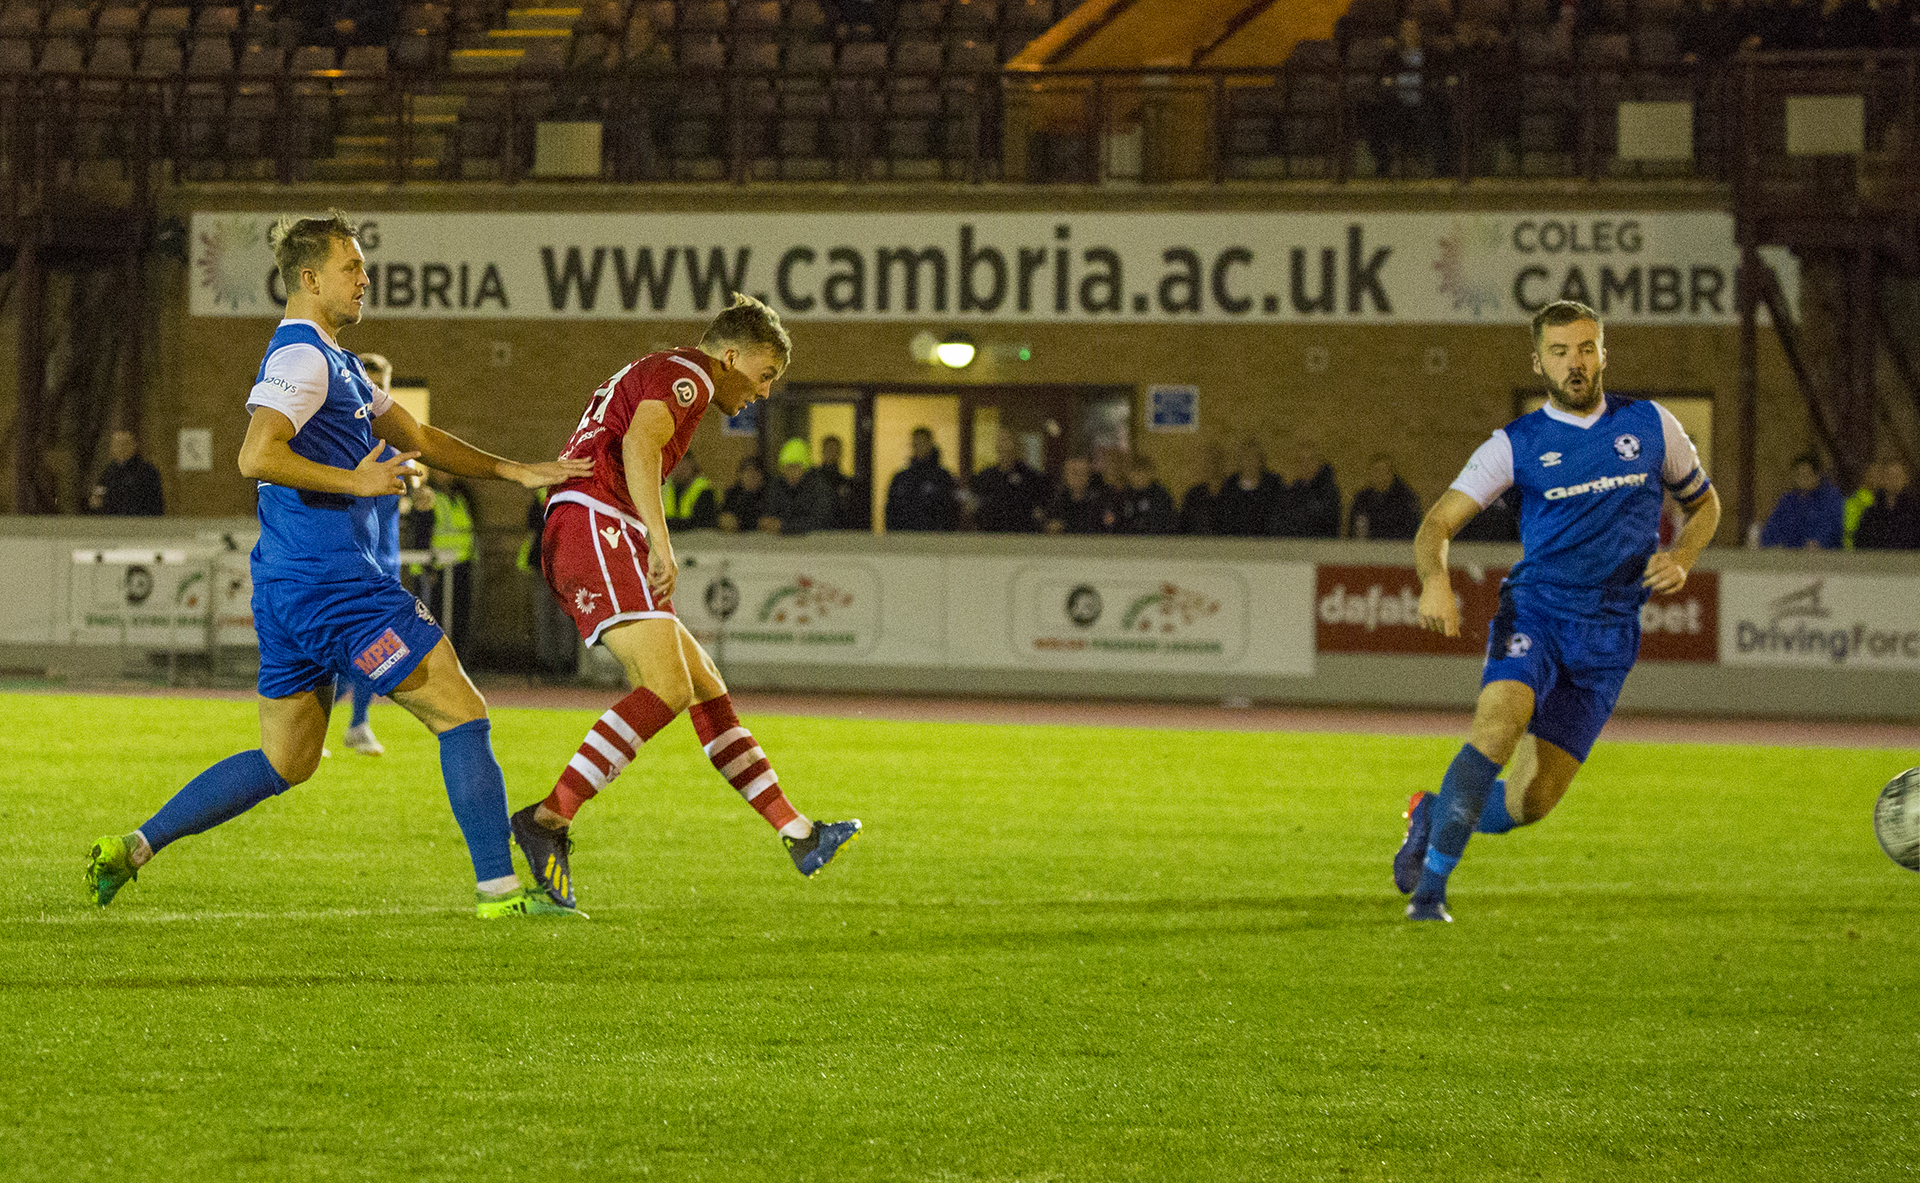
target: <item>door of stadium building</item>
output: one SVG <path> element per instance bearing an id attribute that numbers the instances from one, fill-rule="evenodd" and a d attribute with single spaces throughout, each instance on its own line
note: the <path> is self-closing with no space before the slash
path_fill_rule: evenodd
<path id="1" fill-rule="evenodd" d="M 1057 480 L 1067 456 L 1130 449 L 1134 394 L 1133 387 L 987 385 L 957 389 L 950 385 L 892 385 L 884 386 L 785 386 L 761 418 L 761 454 L 773 457 L 787 438 L 808 438 L 817 459 L 824 436 L 836 434 L 849 442 L 846 462 L 859 482 L 870 489 L 874 530 L 883 532 L 886 489 L 893 475 L 908 463 L 912 430 L 923 425 L 931 430 L 945 466 L 963 480 L 995 462 L 997 434 L 1003 427 L 1013 433 L 1021 459 Z"/>

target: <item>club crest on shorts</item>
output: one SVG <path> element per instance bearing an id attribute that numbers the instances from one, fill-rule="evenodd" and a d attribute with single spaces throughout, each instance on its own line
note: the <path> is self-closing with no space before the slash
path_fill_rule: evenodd
<path id="1" fill-rule="evenodd" d="M 622 534 L 621 528 L 611 525 L 606 527 L 602 527 L 599 532 L 606 540 L 610 549 L 618 549 Z"/>
<path id="2" fill-rule="evenodd" d="M 1517 632 L 1510 635 L 1506 645 L 1506 657 L 1511 658 L 1522 658 L 1530 651 L 1532 641 L 1526 634 Z"/>
<path id="3" fill-rule="evenodd" d="M 596 609 L 596 603 L 599 593 L 584 588 L 580 588 L 575 591 L 574 600 L 575 608 L 579 613 L 588 614 L 593 613 Z"/>
<path id="4" fill-rule="evenodd" d="M 357 669 L 370 680 L 376 680 L 409 655 L 410 650 L 392 628 L 387 628 L 380 637 L 353 659 Z"/>
<path id="5" fill-rule="evenodd" d="M 1631 434 L 1623 434 L 1616 438 L 1613 445 L 1618 456 L 1623 460 L 1630 461 L 1635 459 L 1640 455 L 1641 447 L 1639 440 Z"/>
<path id="6" fill-rule="evenodd" d="M 692 379 L 683 377 L 675 380 L 671 386 L 677 403 L 684 407 L 692 405 L 697 395 L 697 387 Z"/>

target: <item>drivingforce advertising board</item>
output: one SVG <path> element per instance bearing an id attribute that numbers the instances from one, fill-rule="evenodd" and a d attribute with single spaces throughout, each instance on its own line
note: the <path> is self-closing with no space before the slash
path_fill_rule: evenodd
<path id="1" fill-rule="evenodd" d="M 1624 323 L 1732 324 L 1737 318 L 1733 281 L 1738 258 L 1730 216 L 1711 212 L 1316 213 L 959 213 L 577 214 L 394 213 L 358 211 L 371 278 L 370 302 L 383 316 L 490 319 L 700 319 L 718 310 L 735 290 L 758 294 L 787 318 L 802 320 L 993 320 L 1162 323 L 1513 323 L 1554 298 L 1575 298 Z M 266 241 L 271 214 L 198 211 L 191 220 L 190 309 L 197 316 L 273 316 L 285 302 Z M 1769 255 L 1793 304 L 1798 274 L 1789 257 Z"/>

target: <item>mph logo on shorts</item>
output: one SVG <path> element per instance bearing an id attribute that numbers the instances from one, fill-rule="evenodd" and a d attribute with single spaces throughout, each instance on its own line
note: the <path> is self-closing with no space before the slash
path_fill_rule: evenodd
<path id="1" fill-rule="evenodd" d="M 387 628 L 377 640 L 354 658 L 354 664 L 364 676 L 371 680 L 376 680 L 409 654 L 410 650 L 392 628 Z"/>

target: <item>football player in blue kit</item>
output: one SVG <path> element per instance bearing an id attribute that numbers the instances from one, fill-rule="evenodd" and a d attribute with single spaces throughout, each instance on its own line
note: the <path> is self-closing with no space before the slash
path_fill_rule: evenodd
<path id="1" fill-rule="evenodd" d="M 1547 304 L 1532 318 L 1533 369 L 1546 383 L 1548 403 L 1492 434 L 1426 516 L 1414 543 L 1422 627 L 1458 637 L 1461 621 L 1447 566 L 1448 543 L 1477 513 L 1511 487 L 1519 489 L 1522 559 L 1503 581 L 1470 737 L 1446 771 L 1438 794 L 1416 793 L 1409 805 L 1407 837 L 1394 859 L 1394 884 L 1410 896 L 1409 919 L 1449 921 L 1445 889 L 1472 832 L 1499 833 L 1540 820 L 1559 802 L 1610 714 L 1640 646 L 1639 611 L 1650 594 L 1677 592 L 1720 522 L 1720 504 L 1687 434 L 1659 403 L 1606 396 L 1603 325 L 1594 310 L 1574 301 Z M 1663 498 L 1669 492 L 1689 516 L 1668 551 L 1656 550 Z"/>
<path id="2" fill-rule="evenodd" d="M 94 843 L 85 876 L 90 897 L 104 907 L 152 856 L 179 838 L 205 831 L 312 777 L 320 760 L 337 675 L 400 704 L 438 736 L 444 784 L 477 874 L 476 912 L 484 918 L 562 911 L 541 892 L 522 891 L 512 867 L 503 774 L 492 750 L 486 706 L 430 612 L 378 565 L 375 498 L 399 493 L 414 457 L 459 476 L 501 478 L 534 489 L 590 473 L 590 461 L 515 462 L 486 453 L 436 428 L 421 425 L 370 379 L 360 360 L 337 344 L 339 331 L 358 322 L 368 281 L 356 228 L 337 211 L 324 218 L 281 219 L 269 239 L 289 299 L 246 402 L 252 417 L 239 456 L 240 473 L 257 481 L 261 538 L 251 554 L 254 621 L 261 653 L 258 680 L 261 747 L 219 761 L 187 784 L 138 830 Z"/>

